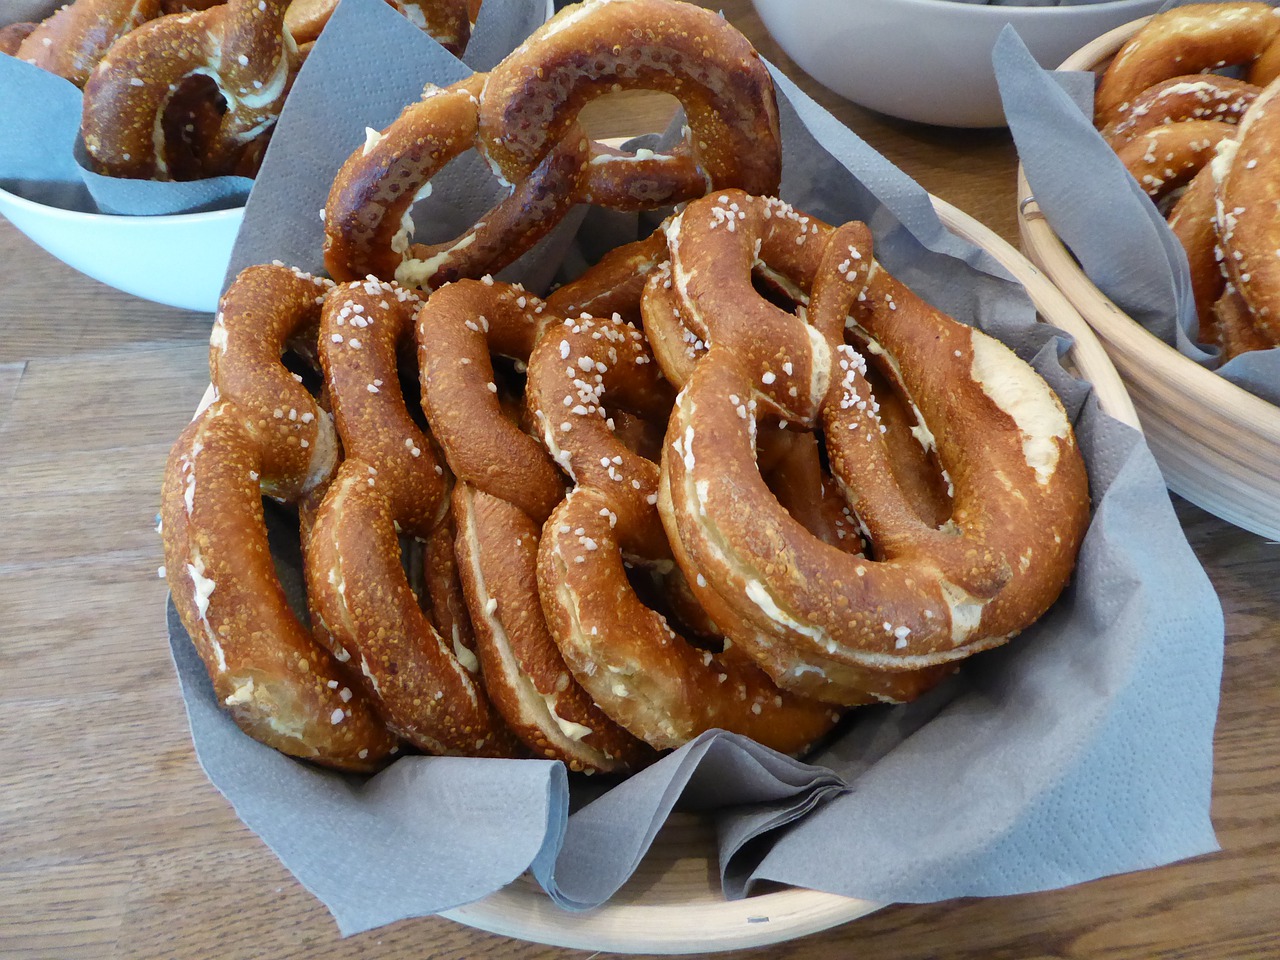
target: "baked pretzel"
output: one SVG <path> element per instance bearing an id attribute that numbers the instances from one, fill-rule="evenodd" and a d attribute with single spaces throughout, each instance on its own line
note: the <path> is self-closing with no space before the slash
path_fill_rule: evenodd
<path id="1" fill-rule="evenodd" d="M 196 75 L 210 76 L 227 105 L 209 142 L 203 146 L 205 176 L 239 173 L 251 176 L 257 170 L 241 163 L 250 147 L 269 136 L 301 61 L 295 44 L 282 24 L 288 0 L 229 0 L 226 4 L 196 13 L 170 15 L 149 22 L 116 41 L 86 83 L 82 130 L 86 150 L 98 171 L 116 177 L 140 179 L 173 179 L 166 144 L 155 135 L 171 99 L 184 81 Z"/>
<path id="2" fill-rule="evenodd" d="M 548 233 L 575 205 L 586 157 L 583 137 L 565 137 L 536 172 L 455 240 L 428 246 L 409 242 L 413 227 L 410 214 L 414 200 L 429 193 L 431 178 L 450 161 L 474 146 L 479 94 L 486 76 L 478 73 L 447 88 L 428 86 L 419 102 L 406 107 L 397 120 L 380 135 L 370 129 L 367 144 L 348 158 L 335 178 L 325 209 L 325 262 L 330 273 L 337 279 L 352 279 L 369 274 L 390 278 L 408 286 L 432 288 L 462 277 L 477 277 L 510 263 Z"/>
<path id="3" fill-rule="evenodd" d="M 674 0 L 588 0 L 559 11 L 490 73 L 480 108 L 479 139 L 482 152 L 505 180 L 516 184 L 530 176 L 565 137 L 573 135 L 580 109 L 593 99 L 620 89 L 649 89 L 671 94 L 681 101 L 689 122 L 683 141 L 667 156 L 645 151 L 629 154 L 593 142 L 584 201 L 617 209 L 636 210 L 685 201 L 723 187 L 738 187 L 755 194 L 776 191 L 782 166 L 776 102 L 769 73 L 751 44 L 726 20 L 711 11 Z"/>
<path id="4" fill-rule="evenodd" d="M 539 299 L 507 284 L 462 281 L 438 289 L 419 312 L 418 337 L 424 409 L 458 482 L 453 497 L 459 563 L 487 689 L 512 730 L 540 756 L 562 759 L 573 771 L 621 771 L 651 760 L 651 751 L 611 721 L 573 677 L 549 633 L 539 603 L 536 567 L 542 523 L 564 496 L 563 478 L 545 452 L 506 416 L 491 359 L 493 353 L 524 365 L 543 331 L 556 319 Z"/>
<path id="5" fill-rule="evenodd" d="M 1199 326 L 1198 339 L 1219 347 L 1223 359 L 1280 343 L 1280 324 L 1273 319 L 1272 289 L 1279 278 L 1269 267 L 1279 237 L 1270 228 L 1270 218 L 1257 212 L 1268 209 L 1276 170 L 1268 160 L 1273 132 L 1265 122 L 1242 160 L 1239 145 L 1251 117 L 1266 118 L 1280 64 L 1280 18 L 1271 6 L 1262 2 L 1188 5 L 1154 16 L 1121 50 L 1099 83 L 1095 118 L 1104 136 L 1145 192 L 1168 213 L 1169 226 L 1186 251 Z M 1213 70 L 1227 66 L 1245 66 L 1246 81 L 1206 73 L 1189 74 L 1187 70 Z"/>
<path id="6" fill-rule="evenodd" d="M 517 745 L 484 695 L 474 655 L 453 638 L 448 643 L 423 612 L 400 563 L 399 532 L 428 541 L 443 523 L 448 504 L 446 478 L 427 437 L 412 421 L 399 390 L 397 348 L 412 343 L 415 296 L 373 279 L 337 287 L 326 300 L 320 334 L 320 356 L 346 456 L 316 515 L 306 561 L 309 596 L 321 622 L 336 644 L 359 665 L 363 684 L 392 731 L 433 755 L 513 756 Z"/>
<path id="7" fill-rule="evenodd" d="M 295 502 L 323 488 L 337 468 L 337 449 L 329 416 L 279 361 L 287 338 L 316 324 L 328 282 L 281 267 L 262 266 L 246 269 L 223 296 L 211 338 L 210 367 L 218 398 L 185 429 L 169 456 L 162 492 L 162 526 L 166 575 L 177 611 L 209 673 L 217 699 L 249 735 L 285 753 L 342 769 L 375 770 L 397 747 L 344 661 L 316 645 L 289 607 L 274 570 L 264 524 L 262 496 Z"/>
<path id="8" fill-rule="evenodd" d="M 460 56 L 468 43 L 475 16 L 469 9 L 468 0 L 385 0 L 453 54 Z M 324 28 L 337 5 L 337 0 L 292 0 L 285 16 L 285 26 L 298 44 L 314 41 Z M 476 13 L 481 4 L 475 3 Z"/>
<path id="9" fill-rule="evenodd" d="M 659 749 L 673 748 L 714 727 L 738 732 L 786 753 L 799 753 L 832 727 L 839 715 L 829 707 L 782 693 L 757 667 L 733 651 L 718 653 L 697 648 L 673 630 L 665 617 L 643 604 L 629 583 L 623 562 L 670 562 L 670 552 L 657 510 L 659 466 L 628 449 L 613 435 L 606 418 L 616 409 L 626 408 L 644 417 L 665 417 L 673 401 L 670 388 L 659 372 L 640 331 L 619 320 L 596 320 L 585 316 L 567 321 L 538 344 L 529 365 L 528 400 L 536 409 L 543 442 L 576 480 L 576 487 L 548 519 L 539 553 L 538 573 L 543 607 L 559 648 L 579 681 L 603 710 L 629 731 Z"/>
<path id="10" fill-rule="evenodd" d="M 1088 518 L 1087 479 L 1068 421 L 1053 391 L 1002 344 L 935 311 L 873 263 L 866 229 L 854 224 L 835 229 L 777 203 L 730 192 L 691 203 L 668 230 L 673 289 L 689 326 L 712 345 L 676 401 L 663 454 L 663 521 L 699 573 L 696 592 L 712 594 L 755 630 L 736 639 L 783 688 L 835 702 L 904 699 L 936 682 L 948 663 L 1006 640 L 1047 610 L 1067 580 Z M 870 536 L 875 559 L 855 559 L 815 541 L 769 495 L 754 458 L 756 423 L 782 417 L 801 427 L 822 427 L 833 471 Z M 933 445 L 953 495 L 951 517 L 939 527 L 920 518 L 893 476 L 863 359 L 838 337 L 852 306 L 854 334 L 893 360 L 920 419 L 921 441 Z M 789 278 L 810 293 L 807 324 L 761 300 L 751 289 L 751 263 L 787 249 L 791 246 L 822 245 L 817 274 Z"/>
<path id="11" fill-rule="evenodd" d="M 370 273 L 416 287 L 434 288 L 458 278 L 482 276 L 507 266 L 549 232 L 580 201 L 626 210 L 649 209 L 701 196 L 710 183 L 768 192 L 777 188 L 781 159 L 776 103 L 769 74 L 747 41 L 720 17 L 678 0 L 630 0 L 622 12 L 612 0 L 594 1 L 564 9 L 487 75 L 475 75 L 446 89 L 430 87 L 383 132 L 368 130 L 366 143 L 350 156 L 336 177 L 326 206 L 325 263 L 335 279 L 354 279 Z M 585 102 L 612 90 L 637 87 L 666 91 L 682 98 L 691 126 L 685 143 L 667 157 L 641 150 L 632 156 L 588 140 L 575 118 Z M 429 246 L 411 243 L 413 202 L 430 190 L 431 177 L 450 160 L 474 146 L 480 150 L 511 194 L 456 238 Z"/>
<path id="12" fill-rule="evenodd" d="M 38 28 L 39 24 L 30 22 L 20 22 L 7 25 L 0 29 L 0 53 L 12 56 L 16 55 L 23 41 Z"/>
<path id="13" fill-rule="evenodd" d="M 1241 124 L 1238 146 L 1228 153 L 1218 189 L 1217 223 L 1226 274 L 1249 313 L 1256 336 L 1243 340 L 1280 346 L 1280 234 L 1275 215 L 1280 192 L 1280 157 L 1276 156 L 1280 141 L 1280 79 L 1271 83 L 1252 105 Z"/>
<path id="14" fill-rule="evenodd" d="M 1137 97 L 1145 90 L 1165 80 L 1234 65 L 1251 66 L 1280 33 L 1280 19 L 1271 5 L 1263 1 L 1193 4 L 1171 9 L 1154 17 L 1121 48 L 1099 83 L 1095 99 L 1095 117 L 1099 126 L 1104 128 L 1120 123 L 1128 116 Z"/>
<path id="15" fill-rule="evenodd" d="M 162 14 L 161 0 L 77 0 L 61 8 L 34 28 L 14 52 L 15 56 L 83 87 L 97 64 L 117 40 L 129 32 Z"/>

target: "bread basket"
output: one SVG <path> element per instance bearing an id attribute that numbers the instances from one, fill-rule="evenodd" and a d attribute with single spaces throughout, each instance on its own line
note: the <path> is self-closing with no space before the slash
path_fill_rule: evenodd
<path id="1" fill-rule="evenodd" d="M 698 954 L 766 945 L 789 940 L 840 925 L 879 909 L 882 904 L 793 887 L 726 902 L 720 890 L 714 837 L 709 823 L 692 815 L 676 814 L 666 823 L 628 884 L 605 906 L 585 913 L 568 913 L 555 906 L 529 875 L 479 901 L 442 914 L 461 923 L 506 936 L 571 948 L 621 953 Z M 1139 421 L 1122 382 L 1105 351 L 1075 309 L 1052 284 L 1008 243 L 967 215 L 940 199 L 932 198 L 936 213 L 951 231 L 985 250 L 1023 284 L 1042 319 L 1073 335 L 1075 342 L 1065 362 L 1092 383 L 1103 411 L 1137 429 Z"/>
<path id="2" fill-rule="evenodd" d="M 1024 171 L 1018 168 L 1019 225 L 1026 255 L 1049 276 L 1101 340 L 1129 391 L 1152 450 L 1171 490 L 1230 523 L 1272 539 L 1280 539 L 1280 409 L 1197 364 L 1143 328 L 1106 297 L 1089 279 L 1034 202 Z M 1143 18 L 1110 31 L 1074 53 L 1059 68 L 1063 70 L 1102 70 L 1125 42 L 1147 21 Z"/>

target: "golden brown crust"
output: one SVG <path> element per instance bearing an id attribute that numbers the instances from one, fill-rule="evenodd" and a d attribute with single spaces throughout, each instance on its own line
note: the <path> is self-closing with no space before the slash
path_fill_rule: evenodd
<path id="1" fill-rule="evenodd" d="M 1275 81 L 1254 102 L 1241 124 L 1239 144 L 1220 183 L 1217 224 L 1227 275 L 1245 305 L 1258 340 L 1271 346 L 1280 345 L 1280 240 L 1280 225 L 1275 214 L 1280 207 L 1280 99 L 1280 81 Z"/>
<path id="2" fill-rule="evenodd" d="M 439 289 L 425 302 L 418 315 L 418 351 L 423 407 L 453 473 L 458 479 L 514 504 L 540 524 L 564 495 L 564 478 L 542 448 L 503 413 L 490 353 L 526 363 L 540 333 L 553 318 L 539 299 L 510 284 L 466 280 Z"/>
<path id="3" fill-rule="evenodd" d="M 478 641 L 477 646 L 489 695 L 512 729 L 540 757 L 563 760 L 572 771 L 618 772 L 644 765 L 653 758 L 652 751 L 610 720 L 575 680 L 549 633 L 539 601 L 537 577 L 539 527 L 514 505 L 463 483 L 454 490 L 453 503 L 458 525 L 457 553 Z"/>
<path id="4" fill-rule="evenodd" d="M 1189 181 L 1214 157 L 1217 146 L 1221 141 L 1235 138 L 1236 128 L 1232 125 L 1218 121 L 1189 120 L 1150 129 L 1117 146 L 1117 155 L 1150 198 L 1158 200 Z"/>
<path id="5" fill-rule="evenodd" d="M 1148 88 L 1134 98 L 1122 121 L 1102 131 L 1114 149 L 1141 134 L 1165 125 L 1191 120 L 1216 121 L 1231 124 L 1237 123 L 1260 91 L 1259 86 L 1239 80 L 1210 74 L 1196 74 L 1174 77 Z"/>
<path id="6" fill-rule="evenodd" d="M 476 74 L 447 88 L 428 87 L 420 101 L 405 108 L 394 123 L 351 154 L 335 178 L 326 206 L 325 262 L 328 269 L 338 279 L 355 279 L 370 274 L 420 288 L 434 288 L 461 278 L 475 278 L 508 265 L 548 233 L 575 204 L 586 163 L 585 140 L 580 136 L 564 137 L 533 172 L 517 184 L 513 192 L 457 238 L 433 245 L 411 244 L 411 208 L 418 195 L 429 188 L 431 178 L 451 160 L 474 147 L 479 93 L 486 75 Z"/>
<path id="7" fill-rule="evenodd" d="M 413 339 L 416 296 L 373 280 L 336 287 L 325 302 L 319 341 L 321 358 L 346 458 L 318 511 L 307 547 L 306 568 L 310 601 L 336 648 L 347 652 L 362 673 L 362 684 L 391 729 L 421 749 L 437 754 L 511 757 L 518 747 L 484 695 L 474 658 L 453 637 L 443 638 L 424 614 L 401 565 L 400 531 L 427 541 L 443 526 L 447 490 L 445 477 L 427 437 L 411 421 L 400 393 L 396 365 L 397 347 Z"/>
<path id="8" fill-rule="evenodd" d="M 21 22 L 8 25 L 0 29 L 0 53 L 12 56 L 16 55 L 21 44 L 28 36 L 38 28 L 39 24 L 30 22 Z"/>
<path id="9" fill-rule="evenodd" d="M 1134 101 L 1143 91 L 1169 78 L 1202 72 L 1230 65 L 1251 65 L 1273 41 L 1280 30 L 1280 19 L 1270 4 L 1259 2 L 1189 4 L 1155 16 L 1121 48 L 1099 84 L 1095 101 L 1095 115 L 1099 126 L 1106 127 L 1125 121 Z"/>
<path id="10" fill-rule="evenodd" d="M 113 45 L 86 83 L 82 130 L 85 147 L 99 172 L 112 176 L 137 179 L 173 179 L 165 143 L 154 135 L 176 90 L 187 78 L 201 73 L 214 79 L 227 107 L 210 142 L 204 145 L 203 176 L 214 176 L 239 171 L 245 152 L 272 129 L 302 59 L 282 23 L 288 0 L 230 0 L 224 5 L 197 12 L 160 17 L 126 35 Z"/>
<path id="11" fill-rule="evenodd" d="M 700 649 L 675 632 L 662 615 L 644 605 L 626 578 L 623 557 L 634 563 L 669 560 L 670 550 L 657 510 L 659 472 L 656 464 L 630 451 L 612 434 L 610 415 L 616 407 L 665 421 L 671 405 L 671 389 L 659 373 L 641 331 L 618 320 L 599 320 L 583 316 L 549 330 L 532 353 L 528 376 L 528 402 L 539 411 L 557 411 L 538 418 L 545 446 L 575 479 L 576 487 L 545 524 L 537 564 L 542 605 L 556 642 L 577 679 L 607 714 L 637 737 L 660 749 L 675 747 L 715 726 L 742 733 L 783 752 L 799 752 L 828 730 L 835 719 L 829 708 L 782 694 L 756 667 L 736 654 L 721 655 Z"/>
<path id="12" fill-rule="evenodd" d="M 481 101 L 479 135 L 483 152 L 508 181 L 517 182 L 530 175 L 554 145 L 569 135 L 584 104 L 617 89 L 650 89 L 672 94 L 683 103 L 691 130 L 669 156 L 625 155 L 593 143 L 586 200 L 620 209 L 639 209 L 691 199 L 713 189 L 735 186 L 753 193 L 775 193 L 780 176 L 781 156 L 776 103 L 769 73 L 750 43 L 723 18 L 710 11 L 672 0 L 591 0 L 562 9 L 491 72 Z"/>
<path id="13" fill-rule="evenodd" d="M 691 204 L 670 233 L 673 285 L 686 315 L 695 316 L 713 345 L 680 395 L 669 428 L 662 466 L 670 494 L 663 521 L 718 597 L 769 642 L 748 649 L 782 686 L 840 702 L 860 702 L 868 693 L 890 700 L 919 692 L 924 669 L 936 680 L 946 663 L 1002 641 L 1037 618 L 1058 594 L 1069 575 L 1088 515 L 1087 482 L 1064 412 L 1048 387 L 1002 345 L 937 313 L 878 268 L 862 288 L 853 264 L 870 261 L 870 246 L 850 249 L 847 236 L 807 221 L 804 234 L 840 257 L 822 256 L 822 272 L 800 284 L 813 290 L 809 321 L 826 330 L 831 316 L 843 318 L 852 299 L 863 335 L 894 360 L 955 492 L 952 519 L 939 530 L 922 521 L 893 478 L 861 357 L 843 343 L 826 352 L 791 336 L 792 351 L 772 359 L 791 380 L 745 364 L 734 322 L 723 324 L 713 292 L 742 286 L 732 272 L 751 266 L 738 251 L 755 240 L 762 215 L 760 204 L 730 193 L 727 203 L 714 197 Z M 816 421 L 796 415 L 817 401 L 832 467 L 872 537 L 875 560 L 856 560 L 814 539 L 773 501 L 754 461 L 753 426 L 773 406 L 802 427 Z M 714 227 L 736 206 L 749 214 L 732 233 Z M 803 359 L 811 371 L 804 381 L 793 376 Z M 1003 382 L 1017 383 L 1022 397 L 1000 389 Z M 831 285 L 847 281 L 842 297 Z"/>
<path id="14" fill-rule="evenodd" d="M 15 55 L 49 72 L 63 77 L 83 88 L 95 68 L 117 39 L 162 14 L 160 0 L 76 0 L 60 9 L 40 24 L 20 45 Z"/>
<path id="15" fill-rule="evenodd" d="M 453 54 L 461 55 L 470 37 L 470 26 L 473 19 L 468 15 L 467 0 L 386 0 L 386 2 L 404 14 L 410 21 L 424 30 Z M 315 41 L 324 28 L 337 5 L 337 0 L 292 0 L 285 17 L 285 25 L 298 44 Z"/>
<path id="16" fill-rule="evenodd" d="M 282 267 L 253 267 L 241 275 L 221 301 L 211 352 L 214 384 L 220 397 L 185 430 L 169 457 L 162 494 L 162 523 L 167 575 L 176 608 L 210 674 L 216 696 L 248 734 L 284 752 L 345 769 L 374 770 L 396 747 L 343 661 L 315 644 L 290 610 L 275 574 L 263 520 L 262 498 L 265 493 L 295 501 L 323 487 L 335 469 L 336 451 L 316 442 L 328 418 L 280 365 L 280 349 L 289 336 L 313 325 L 319 309 L 315 302 L 328 285 Z M 261 385 L 246 382 L 249 367 L 256 367 Z M 301 391 L 301 398 L 276 390 L 285 383 Z M 299 455 L 301 442 L 310 438 L 308 459 Z M 276 403 L 288 403 L 292 418 Z"/>

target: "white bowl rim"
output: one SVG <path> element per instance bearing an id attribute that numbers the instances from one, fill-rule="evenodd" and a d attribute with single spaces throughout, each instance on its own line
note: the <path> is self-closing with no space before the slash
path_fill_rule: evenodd
<path id="1" fill-rule="evenodd" d="M 1055 17 L 1084 17 L 1089 13 L 1104 13 L 1138 5 L 1151 0 L 1110 0 L 1054 6 L 1027 6 L 1015 4 L 963 3 L 956 0 L 891 0 L 899 5 L 920 7 L 936 10 L 950 9 L 978 19 L 1007 20 L 1015 16 L 1019 19 L 1039 19 Z"/>
<path id="2" fill-rule="evenodd" d="M 158 222 L 177 225 L 199 221 L 215 220 L 243 214 L 245 209 L 244 205 L 218 210 L 179 214 L 135 215 L 108 214 L 71 210 L 34 201 L 0 187 L 0 192 L 6 200 L 35 212 L 41 212 L 54 218 L 75 220 L 84 218 L 105 221 L 116 221 L 121 226 L 128 224 L 142 224 L 153 225 Z"/>

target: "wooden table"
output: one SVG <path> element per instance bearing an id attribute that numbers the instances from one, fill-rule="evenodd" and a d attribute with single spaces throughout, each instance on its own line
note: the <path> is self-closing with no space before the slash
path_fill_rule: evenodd
<path id="1" fill-rule="evenodd" d="M 56 262 L 0 220 L 0 490 L 5 491 L 0 556 L 0 955 L 14 958 L 211 957 L 542 958 L 585 954 L 507 940 L 436 918 L 408 921 L 342 941 L 323 909 L 240 822 L 204 777 L 194 757 L 165 642 L 160 544 L 153 530 L 164 456 L 205 388 L 208 318 L 142 302 L 93 282 Z M 1223 958 L 1280 954 L 1280 548 L 1179 502 L 1178 513 L 1226 608 L 1227 648 L 1216 748 L 1213 817 L 1224 851 L 1190 862 L 1044 894 L 889 908 L 837 930 L 753 954 L 805 960 L 855 954 L 865 960 L 940 957 Z M 725 0 L 720 5 L 768 55 L 829 109 L 933 192 L 969 212 L 1015 244 L 1014 152 L 1006 132 L 939 131 L 876 117 L 816 87 L 767 39 L 746 0 Z"/>

